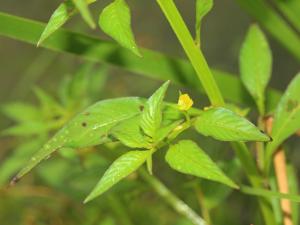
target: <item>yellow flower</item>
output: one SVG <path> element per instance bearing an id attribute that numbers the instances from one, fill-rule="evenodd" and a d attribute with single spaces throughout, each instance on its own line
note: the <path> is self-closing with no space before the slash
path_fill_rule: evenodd
<path id="1" fill-rule="evenodd" d="M 192 104 L 193 106 L 193 101 L 189 96 L 188 94 L 180 94 L 178 101 L 179 110 L 186 111 L 191 108 Z"/>

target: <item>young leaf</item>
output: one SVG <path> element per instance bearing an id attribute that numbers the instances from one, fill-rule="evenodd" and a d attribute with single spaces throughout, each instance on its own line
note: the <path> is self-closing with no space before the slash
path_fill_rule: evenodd
<path id="1" fill-rule="evenodd" d="M 170 147 L 168 150 L 165 158 L 168 163 L 173 169 L 183 173 L 188 174 L 222 183 L 234 188 L 238 188 L 238 186 L 219 169 L 219 168 L 209 157 L 197 144 L 192 141 L 188 140 L 183 140 L 178 143 Z"/>
<path id="2" fill-rule="evenodd" d="M 100 15 L 99 20 L 99 25 L 103 31 L 114 39 L 122 46 L 130 50 L 137 55 L 141 56 L 135 41 L 133 33 L 131 29 L 131 19 L 130 10 L 125 0 L 114 0 L 114 2 L 110 4 L 104 9 Z"/>
<path id="3" fill-rule="evenodd" d="M 91 28 L 95 28 L 96 26 L 93 20 L 93 18 L 89 10 L 88 6 L 88 2 L 85 0 L 72 0 L 73 3 L 76 7 L 80 13 L 82 17 L 85 21 Z"/>
<path id="4" fill-rule="evenodd" d="M 121 156 L 115 161 L 112 164 L 104 174 L 103 176 L 92 191 L 84 201 L 84 203 L 85 203 L 97 197 L 109 189 L 114 185 L 127 176 L 136 170 L 145 162 L 147 158 L 151 153 L 150 151 L 131 151 L 126 153 Z"/>
<path id="5" fill-rule="evenodd" d="M 298 73 L 288 86 L 277 107 L 275 111 L 272 131 L 272 135 L 273 141 L 269 143 L 266 148 L 267 153 L 267 157 L 270 158 L 278 146 L 286 139 L 300 129 L 300 73 Z"/>
<path id="6" fill-rule="evenodd" d="M 145 107 L 142 113 L 141 123 L 141 127 L 145 134 L 146 134 L 150 137 L 155 138 L 156 131 L 159 129 L 162 121 L 162 103 L 167 89 L 169 85 L 169 81 L 167 81 L 149 98 L 145 105 Z"/>
<path id="7" fill-rule="evenodd" d="M 203 17 L 212 9 L 213 5 L 213 0 L 196 0 L 196 17 L 195 28 L 196 34 L 195 41 L 197 46 L 200 46 L 200 40 L 201 24 Z"/>
<path id="8" fill-rule="evenodd" d="M 67 22 L 69 18 L 71 18 L 77 11 L 72 1 L 73 0 L 66 0 L 58 6 L 58 7 L 51 16 L 46 26 L 41 35 L 37 44 L 37 46 L 38 46 L 53 33 L 57 30 Z M 86 4 L 90 4 L 96 1 L 97 0 L 86 0 Z"/>
<path id="9" fill-rule="evenodd" d="M 76 116 L 59 131 L 35 154 L 27 164 L 17 175 L 14 179 L 17 180 L 26 174 L 44 159 L 50 156 L 54 152 L 63 147 L 80 148 L 96 145 L 109 141 L 108 135 L 112 127 L 113 127 L 119 123 L 135 116 L 140 113 L 139 107 L 143 104 L 139 98 L 129 97 L 127 98 L 121 98 L 101 101 L 89 107 L 84 111 Z"/>
<path id="10" fill-rule="evenodd" d="M 118 139 L 122 143 L 127 146 L 133 148 L 148 148 L 151 146 L 148 142 L 147 137 L 143 135 L 139 126 L 141 117 L 142 116 L 138 115 L 121 123 L 114 128 L 113 128 L 111 132 L 114 137 Z"/>
<path id="11" fill-rule="evenodd" d="M 270 137 L 262 132 L 254 125 L 251 122 L 227 109 L 219 107 L 211 108 L 203 112 L 202 116 L 199 116 L 195 123 L 195 127 L 198 132 L 206 136 L 211 136 L 217 140 L 226 141 L 270 141 Z"/>
<path id="12" fill-rule="evenodd" d="M 240 53 L 240 68 L 241 78 L 243 83 L 247 89 L 254 99 L 258 107 L 260 113 L 262 116 L 265 112 L 265 90 L 268 83 L 271 75 L 272 63 L 272 55 L 267 41 L 263 33 L 257 25 L 252 25 L 249 30 L 242 46 Z"/>

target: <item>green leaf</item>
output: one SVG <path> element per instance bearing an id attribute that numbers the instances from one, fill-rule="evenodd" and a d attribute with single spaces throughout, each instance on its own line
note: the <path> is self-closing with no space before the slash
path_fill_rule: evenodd
<path id="1" fill-rule="evenodd" d="M 275 111 L 274 115 L 274 119 L 272 131 L 271 135 L 274 140 L 268 144 L 266 148 L 267 160 L 269 160 L 274 152 L 280 144 L 290 136 L 300 129 L 300 73 L 298 73 L 290 83 L 280 101 Z"/>
<path id="2" fill-rule="evenodd" d="M 245 86 L 249 92 L 255 100 L 261 115 L 264 115 L 265 111 L 265 90 L 268 83 L 270 79 L 272 67 L 272 55 L 266 38 L 263 33 L 257 25 L 252 25 L 249 30 L 242 46 L 240 53 L 240 70 L 242 81 Z"/>
<path id="3" fill-rule="evenodd" d="M 30 121 L 28 122 L 23 122 L 14 126 L 10 127 L 6 129 L 1 132 L 2 135 L 23 136 L 27 136 L 36 135 L 43 133 L 47 131 L 51 128 L 50 124 L 44 123 L 46 122 L 36 121 Z"/>
<path id="4" fill-rule="evenodd" d="M 34 106 L 26 103 L 18 102 L 14 102 L 3 105 L 1 108 L 2 113 L 4 114 L 11 119 L 17 122 L 33 121 L 39 118 L 40 118 L 39 112 L 37 108 Z"/>
<path id="5" fill-rule="evenodd" d="M 188 174 L 222 183 L 234 188 L 238 188 L 238 186 L 219 169 L 219 168 L 209 157 L 197 144 L 192 141 L 188 140 L 183 140 L 178 143 L 171 146 L 168 150 L 165 158 L 168 163 L 173 169 L 178 171 L 182 173 Z"/>
<path id="6" fill-rule="evenodd" d="M 203 113 L 201 116 L 199 116 L 195 123 L 195 127 L 198 132 L 206 136 L 211 136 L 217 140 L 226 141 L 270 141 L 270 137 L 265 134 L 256 127 L 256 126 L 246 119 L 238 115 L 227 109 L 220 107 L 215 107 L 217 108 L 212 108 L 205 111 Z"/>
<path id="7" fill-rule="evenodd" d="M 100 15 L 99 20 L 99 25 L 103 31 L 114 39 L 122 46 L 130 50 L 137 55 L 141 56 L 135 41 L 133 33 L 131 29 L 131 19 L 130 10 L 125 0 L 116 0 L 110 4 L 104 9 Z"/>
<path id="8" fill-rule="evenodd" d="M 289 193 L 292 194 L 296 195 L 299 194 L 299 189 L 298 178 L 296 173 L 296 169 L 292 164 L 288 164 L 287 166 L 288 182 L 289 189 Z M 299 204 L 295 203 L 291 203 L 292 210 L 292 214 L 293 224 L 299 224 Z"/>
<path id="9" fill-rule="evenodd" d="M 76 116 L 59 131 L 38 151 L 18 174 L 15 179 L 17 180 L 29 172 L 34 167 L 40 163 L 44 159 L 48 158 L 54 152 L 63 147 L 78 148 L 93 146 L 110 141 L 108 135 L 112 128 L 119 123 L 135 116 L 141 112 L 139 108 L 142 104 L 142 102 L 139 98 L 130 97 L 126 98 L 120 98 L 101 101 L 89 107 L 84 111 Z"/>
<path id="10" fill-rule="evenodd" d="M 129 147 L 134 148 L 150 148 L 150 145 L 148 141 L 146 136 L 144 136 L 140 128 L 139 123 L 140 125 L 141 116 L 139 115 L 120 123 L 120 124 L 113 128 L 111 132 L 114 137 L 118 139 L 121 143 Z"/>
<path id="11" fill-rule="evenodd" d="M 77 11 L 72 1 L 73 0 L 66 0 L 58 6 L 58 7 L 51 16 L 46 27 L 44 29 L 41 35 L 37 44 L 37 46 L 38 46 L 52 34 L 66 23 Z M 86 4 L 90 4 L 96 1 L 94 0 L 86 0 Z"/>
<path id="12" fill-rule="evenodd" d="M 159 128 L 160 128 L 162 120 L 162 105 L 167 89 L 169 85 L 169 81 L 167 81 L 157 90 L 155 92 L 147 101 L 144 108 L 143 113 L 142 111 L 141 125 L 140 125 L 145 134 L 154 139 L 156 139 L 156 133 Z"/>
<path id="13" fill-rule="evenodd" d="M 113 163 L 104 174 L 103 176 L 92 191 L 84 201 L 84 203 L 85 203 L 97 197 L 109 189 L 114 185 L 124 178 L 129 175 L 136 170 L 145 162 L 147 158 L 151 153 L 150 151 L 131 151 L 126 153 L 121 156 L 116 160 Z"/>
<path id="14" fill-rule="evenodd" d="M 195 39 L 196 45 L 200 46 L 200 41 L 201 25 L 203 17 L 212 9 L 213 5 L 213 0 L 196 0 L 196 18 L 195 27 L 196 35 Z"/>
<path id="15" fill-rule="evenodd" d="M 93 18 L 89 10 L 88 6 L 88 2 L 85 0 L 72 0 L 73 3 L 76 7 L 80 13 L 82 17 L 85 21 L 91 28 L 95 28 L 96 26 L 93 20 Z"/>

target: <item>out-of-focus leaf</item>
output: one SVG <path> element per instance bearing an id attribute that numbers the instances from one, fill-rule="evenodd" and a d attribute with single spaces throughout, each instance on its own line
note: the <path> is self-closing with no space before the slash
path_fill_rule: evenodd
<path id="1" fill-rule="evenodd" d="M 103 193 L 109 189 L 114 185 L 137 169 L 144 163 L 151 153 L 150 151 L 131 151 L 124 154 L 115 161 L 113 163 L 104 174 L 100 181 L 98 183 L 92 191 L 85 200 L 85 203 L 95 198 Z"/>
<path id="2" fill-rule="evenodd" d="M 129 147 L 134 148 L 149 148 L 150 146 L 146 136 L 144 136 L 140 128 L 140 123 L 141 115 L 134 117 L 123 122 L 122 122 L 114 128 L 113 128 L 111 132 L 113 136 L 117 138 L 120 142 Z"/>
<path id="3" fill-rule="evenodd" d="M 72 1 L 73 0 L 66 0 L 58 6 L 58 7 L 51 16 L 46 27 L 45 28 L 42 33 L 37 44 L 38 46 L 45 40 L 53 33 L 58 29 L 64 25 L 77 11 Z M 85 0 L 86 4 L 90 4 L 96 1 L 97 0 Z"/>
<path id="4" fill-rule="evenodd" d="M 227 109 L 220 107 L 211 108 L 203 112 L 201 116 L 198 117 L 195 123 L 195 127 L 198 132 L 206 136 L 211 136 L 217 140 L 226 141 L 270 141 L 270 137 L 265 134 L 256 127 L 256 126 L 246 119 L 238 115 Z"/>
<path id="5" fill-rule="evenodd" d="M 237 185 L 220 170 L 219 168 L 209 157 L 197 144 L 192 141 L 188 140 L 183 140 L 178 143 L 170 147 L 167 152 L 166 156 L 166 160 L 173 169 L 183 173 L 188 174 L 222 183 L 234 188 L 237 188 Z"/>
<path id="6" fill-rule="evenodd" d="M 196 0 L 196 18 L 195 27 L 196 35 L 195 40 L 196 44 L 200 46 L 200 41 L 201 25 L 203 17 L 212 9 L 213 5 L 213 0 Z"/>
<path id="7" fill-rule="evenodd" d="M 125 0 L 114 0 L 114 2 L 110 4 L 104 9 L 100 15 L 99 20 L 99 25 L 103 31 L 114 39 L 122 46 L 130 50 L 137 55 L 141 57 L 141 55 L 135 41 L 133 33 L 131 29 L 131 17 L 130 10 Z"/>
<path id="8" fill-rule="evenodd" d="M 37 119 L 40 118 L 39 112 L 37 108 L 35 106 L 28 104 L 20 102 L 14 102 L 6 104 L 5 105 L 1 107 L 1 110 L 6 116 L 15 121 L 18 122 L 32 121 Z"/>
<path id="9" fill-rule="evenodd" d="M 141 127 L 144 132 L 150 137 L 155 139 L 157 130 L 160 128 L 162 120 L 162 105 L 167 89 L 169 85 L 169 81 L 167 81 L 157 90 L 155 92 L 147 101 L 143 110 L 142 114 L 141 123 Z"/>
<path id="10" fill-rule="evenodd" d="M 93 18 L 90 12 L 88 7 L 88 3 L 87 0 L 72 0 L 73 4 L 75 5 L 77 9 L 80 13 L 82 17 L 85 21 L 91 28 L 95 28 L 96 26 L 94 22 Z"/>
<path id="11" fill-rule="evenodd" d="M 252 25 L 249 30 L 242 46 L 240 53 L 240 70 L 241 76 L 243 83 L 249 92 L 255 100 L 261 115 L 264 115 L 265 111 L 265 90 L 268 83 L 270 79 L 272 66 L 272 55 L 267 41 L 263 33 L 257 25 Z"/>
<path id="12" fill-rule="evenodd" d="M 52 117 L 55 116 L 61 116 L 64 112 L 64 110 L 62 106 L 49 94 L 43 90 L 39 88 L 35 87 L 37 88 L 34 88 L 34 91 L 36 95 L 39 100 L 41 107 L 42 112 L 46 118 Z"/>
<path id="13" fill-rule="evenodd" d="M 129 97 L 125 98 L 112 99 L 101 101 L 89 107 L 84 111 L 76 116 L 60 130 L 37 152 L 17 175 L 15 179 L 19 179 L 27 173 L 44 159 L 50 156 L 54 152 L 63 147 L 80 148 L 96 145 L 109 141 L 108 134 L 112 127 L 121 122 L 131 118 L 140 113 L 139 107 L 143 104 L 139 98 Z"/>
<path id="14" fill-rule="evenodd" d="M 278 146 L 286 139 L 300 129 L 300 73 L 298 73 L 290 83 L 280 101 L 275 111 L 274 118 L 273 126 L 271 135 L 274 140 L 268 144 L 266 148 L 267 159 L 267 167 L 271 159 L 272 155 Z"/>
<path id="15" fill-rule="evenodd" d="M 0 185 L 1 185 L 8 182 L 10 178 L 18 172 L 18 171 L 30 157 L 30 155 L 34 153 L 36 149 L 40 148 L 43 143 L 44 139 L 45 138 L 38 137 L 40 138 L 35 138 L 25 142 L 13 149 L 13 153 L 8 156 L 3 160 L 5 161 L 0 164 Z"/>
<path id="16" fill-rule="evenodd" d="M 1 134 L 4 135 L 21 136 L 25 136 L 38 135 L 47 131 L 51 128 L 50 124 L 38 121 L 34 121 L 30 122 L 24 122 L 14 126 L 8 128 L 2 131 Z"/>
<path id="17" fill-rule="evenodd" d="M 275 0 L 271 1 L 274 2 L 279 9 L 289 20 L 300 33 L 300 22 L 299 18 L 300 8 L 300 1 L 296 0 L 290 0 L 286 1 L 282 0 Z"/>

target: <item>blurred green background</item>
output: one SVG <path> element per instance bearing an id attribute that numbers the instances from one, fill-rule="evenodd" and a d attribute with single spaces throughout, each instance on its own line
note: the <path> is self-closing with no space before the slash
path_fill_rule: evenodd
<path id="1" fill-rule="evenodd" d="M 148 186 L 133 176 L 103 198 L 85 206 L 80 203 L 108 165 L 108 161 L 99 156 L 95 157 L 92 153 L 88 158 L 87 169 L 82 169 L 77 159 L 65 160 L 61 157 L 53 159 L 41 166 L 35 175 L 27 177 L 24 184 L 14 188 L 1 190 L 0 197 L 0 224 L 56 224 L 91 224 L 108 225 L 112 224 L 137 225 L 167 224 L 186 225 L 191 224 L 179 216 L 156 196 Z M 37 102 L 32 91 L 33 87 L 38 86 L 56 96 L 61 82 L 66 75 L 73 75 L 85 62 L 73 55 L 54 52 L 6 38 L 0 36 L 0 105 L 13 101 Z M 215 0 L 214 8 L 204 20 L 202 28 L 202 48 L 210 66 L 236 74 L 239 74 L 238 61 L 239 49 L 249 25 L 254 22 L 233 0 Z M 176 38 L 158 7 L 155 1 L 131 0 L 127 3 L 131 6 L 132 14 L 132 26 L 139 46 L 156 50 L 175 56 L 185 57 L 183 52 Z M 126 96 L 140 96 L 147 97 L 157 88 L 160 82 L 153 80 L 115 68 L 104 68 L 108 70 L 107 80 L 103 88 L 99 93 L 98 99 Z M 254 200 L 249 199 L 247 205 L 241 205 L 246 197 L 238 193 L 234 194 L 213 211 L 215 224 L 249 224 L 253 221 L 251 209 L 255 210 L 256 204 Z M 54 10 L 61 1 L 55 0 L 1 0 L 0 5 L 0 11 L 23 17 L 46 22 Z M 266 32 L 273 54 L 273 72 L 271 82 L 271 86 L 280 90 L 284 90 L 291 79 L 299 70 L 299 63 L 280 45 Z M 163 158 L 158 155 L 155 169 L 161 179 L 196 210 L 200 210 L 196 204 L 191 188 L 187 185 L 182 185 L 184 179 L 187 184 L 195 182 L 191 178 L 176 174 L 160 162 Z M 231 159 L 232 153 L 228 145 L 225 150 L 223 144 L 203 140 L 202 145 L 212 147 L 210 154 L 215 160 L 226 159 Z M 77 14 L 65 27 L 81 33 L 89 33 L 101 38 L 109 39 L 98 29 L 92 32 Z M 194 1 L 190 0 L 184 1 L 175 1 L 192 31 L 194 24 Z M 0 163 L 4 162 L 12 153 L 16 145 L 16 140 L 5 137 L 0 137 Z M 299 166 L 300 156 L 295 153 L 299 141 L 294 140 L 291 146 L 289 158 Z M 102 8 L 111 1 L 103 0 L 92 5 L 91 9 L 95 19 Z M 188 89 L 197 105 L 205 106 L 206 98 Z M 3 129 L 12 123 L 6 116 L 0 115 L 0 129 Z M 168 96 L 169 100 L 176 101 L 179 87 L 173 87 Z M 105 149 L 118 149 L 122 151 L 119 146 L 104 146 Z M 101 70 L 104 66 L 99 64 L 95 67 Z M 225 210 L 228 205 L 235 210 Z M 225 165 L 224 169 L 230 171 L 230 167 Z M 217 196 L 212 195 L 212 199 Z"/>

